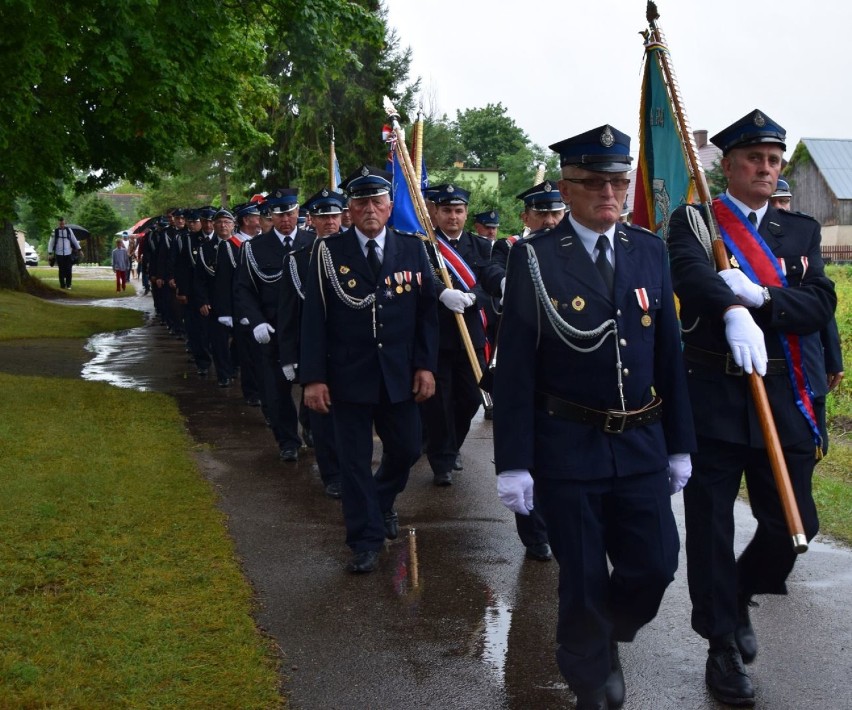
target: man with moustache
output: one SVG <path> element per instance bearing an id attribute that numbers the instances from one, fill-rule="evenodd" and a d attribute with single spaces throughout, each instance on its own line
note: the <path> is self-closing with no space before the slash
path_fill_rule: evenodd
<path id="1" fill-rule="evenodd" d="M 724 703 L 746 706 L 754 705 L 754 688 L 744 666 L 755 658 L 758 646 L 748 610 L 754 594 L 787 594 L 786 580 L 796 560 L 745 371 L 761 374 L 808 541 L 818 530 L 817 513 L 811 491 L 811 481 L 821 442 L 806 365 L 801 355 L 801 339 L 816 335 L 831 321 L 836 302 L 833 284 L 824 274 L 819 223 L 805 215 L 776 209 L 768 203 L 779 177 L 786 138 L 785 130 L 761 110 L 754 110 L 710 139 L 723 153 L 721 167 L 729 185 L 726 192 L 713 201 L 712 208 L 733 267 L 716 273 L 701 213 L 688 205 L 675 210 L 670 221 L 668 240 L 674 287 L 680 301 L 687 377 L 698 441 L 693 478 L 684 493 L 687 559 L 693 630 L 709 641 L 705 680 L 713 696 Z M 738 559 L 734 553 L 734 506 L 744 474 L 757 531 Z"/>
<path id="2" fill-rule="evenodd" d="M 353 228 L 317 241 L 308 271 L 301 331 L 300 371 L 306 405 L 320 414 L 332 414 L 340 459 L 343 511 L 346 528 L 346 542 L 354 554 L 346 569 L 355 574 L 374 571 L 384 540 L 399 536 L 398 517 L 393 503 L 405 487 L 411 467 L 421 454 L 421 426 L 417 404 L 433 396 L 437 354 L 437 304 L 430 264 L 423 244 L 416 235 L 405 235 L 386 227 L 393 204 L 390 198 L 392 175 L 364 164 L 341 185 L 349 194 Z M 373 426 L 382 443 L 382 462 L 374 476 L 372 472 Z"/>
<path id="3" fill-rule="evenodd" d="M 546 522 L 550 544 L 559 564 L 558 667 L 576 695 L 578 710 L 617 708 L 624 703 L 625 688 L 617 644 L 632 641 L 640 628 L 654 618 L 677 566 L 679 540 L 669 498 L 689 479 L 689 454 L 695 443 L 680 351 L 680 339 L 665 246 L 655 234 L 618 222 L 629 180 L 629 137 L 608 124 L 550 146 L 560 154 L 562 173 L 559 190 L 572 212 L 554 228 L 517 241 L 509 253 L 494 385 L 494 442 L 499 498 L 511 511 L 523 515 L 538 506 Z"/>

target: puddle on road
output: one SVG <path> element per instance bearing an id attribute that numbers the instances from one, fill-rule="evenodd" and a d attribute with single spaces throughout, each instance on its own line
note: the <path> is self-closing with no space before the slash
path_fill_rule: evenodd
<path id="1" fill-rule="evenodd" d="M 150 367 L 151 349 L 150 335 L 145 325 L 134 329 L 97 334 L 91 337 L 84 346 L 87 351 L 93 353 L 93 358 L 83 366 L 81 375 L 84 380 L 105 382 L 117 387 L 145 391 L 152 391 L 153 376 L 145 377 L 146 368 Z M 150 314 L 152 306 L 150 300 L 132 297 L 96 300 L 86 303 L 86 305 L 105 307 L 120 307 L 139 310 Z"/>
<path id="2" fill-rule="evenodd" d="M 105 382 L 114 386 L 142 391 L 152 391 L 152 378 L 145 378 L 143 374 L 146 367 L 150 367 L 150 339 L 143 326 L 131 330 L 97 334 L 91 337 L 84 348 L 95 356 L 83 366 L 81 377 L 86 380 Z"/>
<path id="3" fill-rule="evenodd" d="M 484 623 L 482 661 L 502 686 L 505 681 L 505 666 L 508 649 L 508 640 L 512 617 L 512 609 L 503 597 L 497 594 L 485 608 L 483 619 Z"/>

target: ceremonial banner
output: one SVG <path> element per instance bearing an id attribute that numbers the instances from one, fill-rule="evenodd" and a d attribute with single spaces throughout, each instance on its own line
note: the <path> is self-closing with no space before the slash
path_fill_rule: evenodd
<path id="1" fill-rule="evenodd" d="M 632 223 L 655 232 L 666 240 L 669 217 L 676 207 L 694 201 L 695 187 L 688 165 L 682 136 L 673 111 L 671 100 L 660 61 L 662 53 L 669 51 L 662 43 L 650 40 L 645 43 L 645 65 L 640 106 L 640 149 L 635 182 L 635 189 Z"/>
<path id="2" fill-rule="evenodd" d="M 395 140 L 389 141 L 390 148 L 386 170 L 393 175 L 393 188 L 392 197 L 394 204 L 389 220 L 389 224 L 398 231 L 426 234 L 425 228 L 417 218 L 416 212 L 400 162 Z M 429 185 L 424 161 L 422 165 L 421 190 L 424 184 Z"/>

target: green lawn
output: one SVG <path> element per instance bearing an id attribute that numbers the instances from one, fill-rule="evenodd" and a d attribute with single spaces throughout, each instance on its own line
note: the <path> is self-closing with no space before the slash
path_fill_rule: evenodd
<path id="1" fill-rule="evenodd" d="M 73 299 L 118 298 L 134 295 L 133 282 L 128 284 L 128 290 L 120 293 L 116 292 L 114 279 L 110 270 L 103 269 L 100 275 L 107 278 L 80 278 L 79 275 L 85 267 L 75 268 L 72 277 L 72 290 L 60 290 L 59 286 L 58 271 L 56 267 L 41 266 L 39 267 L 28 267 L 28 272 L 38 282 L 33 286 L 41 295 Z"/>
<path id="2" fill-rule="evenodd" d="M 0 541 L 0 639 L 0 708 L 117 708 L 121 707 L 272 708 L 281 707 L 274 649 L 256 630 L 251 615 L 252 591 L 242 575 L 211 488 L 198 473 L 176 404 L 165 395 L 122 391 L 101 383 L 0 374 L 4 416 L 0 417 Z"/>
<path id="3" fill-rule="evenodd" d="M 108 308 L 78 305 L 70 306 L 17 291 L 0 290 L 0 340 L 43 338 L 86 338 L 97 332 L 125 329 L 139 326 L 145 321 L 142 312 L 121 308 Z"/>

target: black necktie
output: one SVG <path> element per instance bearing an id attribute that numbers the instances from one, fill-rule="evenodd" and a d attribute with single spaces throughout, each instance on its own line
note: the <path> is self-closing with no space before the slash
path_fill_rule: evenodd
<path id="1" fill-rule="evenodd" d="M 748 217 L 749 222 L 754 226 L 757 227 L 758 222 L 756 213 L 752 211 L 753 212 L 749 212 Z"/>
<path id="2" fill-rule="evenodd" d="M 283 243 L 285 250 L 290 251 L 292 241 L 290 236 L 285 236 Z"/>
<path id="3" fill-rule="evenodd" d="M 607 257 L 607 251 L 609 248 L 609 241 L 606 235 L 600 235 L 597 243 L 598 255 L 595 264 L 605 284 L 610 297 L 612 298 L 614 281 L 614 271 L 612 266 Z"/>
<path id="4" fill-rule="evenodd" d="M 367 239 L 367 261 L 373 275 L 374 280 L 378 279 L 381 268 L 381 263 L 378 256 L 377 249 L 377 245 L 374 239 Z"/>
<path id="5" fill-rule="evenodd" d="M 449 240 L 452 247 L 457 250 L 459 247 L 459 239 L 457 238 L 455 239 L 451 239 Z"/>

